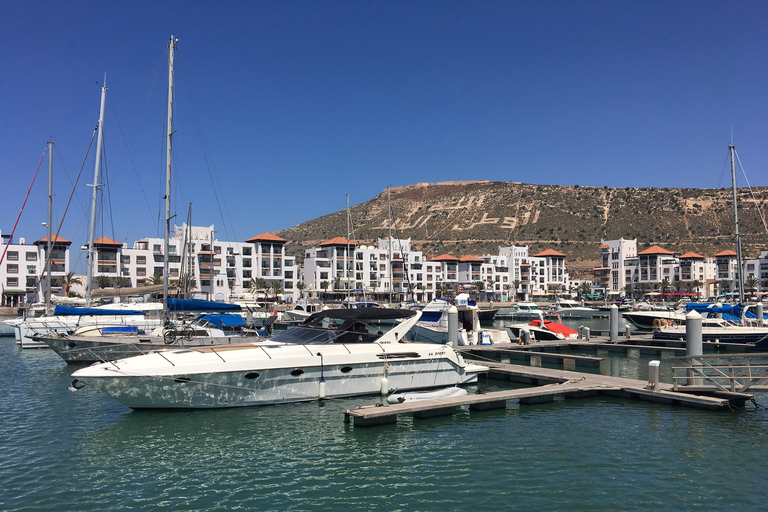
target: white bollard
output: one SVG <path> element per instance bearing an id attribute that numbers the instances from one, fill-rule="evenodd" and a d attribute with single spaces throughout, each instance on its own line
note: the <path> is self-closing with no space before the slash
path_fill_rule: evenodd
<path id="1" fill-rule="evenodd" d="M 656 360 L 651 360 L 648 365 L 648 382 L 647 389 L 652 390 L 657 390 L 659 383 L 659 369 L 660 361 Z"/>
<path id="2" fill-rule="evenodd" d="M 628 323 L 626 326 L 625 324 L 625 334 L 626 340 L 630 340 L 631 332 L 631 327 Z"/>
<path id="3" fill-rule="evenodd" d="M 610 343 L 618 343 L 618 324 L 619 312 L 618 307 L 614 304 L 610 306 Z"/>
<path id="4" fill-rule="evenodd" d="M 696 360 L 691 356 L 703 356 L 702 316 L 696 311 L 691 311 L 686 316 L 686 354 L 689 358 L 691 366 L 702 366 L 701 361 Z M 694 377 L 694 371 L 689 369 L 689 374 L 688 385 L 702 385 L 704 380 L 699 377 Z"/>
<path id="5" fill-rule="evenodd" d="M 588 342 L 590 339 L 590 335 L 591 329 L 588 327 L 584 327 L 584 337 Z"/>
<path id="6" fill-rule="evenodd" d="M 456 349 L 458 345 L 458 311 L 456 307 L 452 305 L 447 311 L 448 317 L 448 345 Z"/>

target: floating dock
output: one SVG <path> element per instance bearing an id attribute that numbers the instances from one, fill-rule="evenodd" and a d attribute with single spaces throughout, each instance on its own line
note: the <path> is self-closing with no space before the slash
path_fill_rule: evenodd
<path id="1" fill-rule="evenodd" d="M 507 401 L 514 400 L 529 405 L 554 401 L 556 397 L 579 398 L 601 394 L 612 396 L 714 410 L 720 410 L 732 407 L 744 407 L 747 401 L 753 401 L 754 395 L 749 394 L 697 389 L 700 395 L 681 391 L 674 391 L 672 384 L 660 383 L 655 387 L 646 381 L 571 371 L 483 361 L 471 361 L 489 366 L 489 374 L 491 378 L 529 384 L 534 387 L 439 399 L 405 402 L 400 404 L 357 407 L 345 412 L 345 423 L 353 422 L 356 428 L 395 423 L 400 414 L 410 414 L 415 418 L 426 418 L 453 414 L 455 408 L 468 405 L 471 411 L 506 408 Z"/>

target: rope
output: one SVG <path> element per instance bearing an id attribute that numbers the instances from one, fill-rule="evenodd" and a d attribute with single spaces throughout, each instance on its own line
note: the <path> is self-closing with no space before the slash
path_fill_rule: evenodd
<path id="1" fill-rule="evenodd" d="M 35 180 L 43 161 L 46 151 L 44 150 L 39 163 L 36 170 L 31 183 L 28 189 L 27 193 L 23 202 L 19 213 L 10 235 L 9 242 L 12 238 L 25 206 Z M 5 246 L 2 256 L 0 256 L 0 264 L 2 264 L 8 249 L 10 243 Z"/>

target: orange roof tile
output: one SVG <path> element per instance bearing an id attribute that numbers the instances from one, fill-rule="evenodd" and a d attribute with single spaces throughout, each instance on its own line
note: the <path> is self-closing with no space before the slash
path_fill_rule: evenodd
<path id="1" fill-rule="evenodd" d="M 122 246 L 122 243 L 116 241 L 109 238 L 105 236 L 102 237 L 96 240 L 94 240 L 94 245 L 113 245 Z"/>
<path id="2" fill-rule="evenodd" d="M 461 257 L 459 261 L 464 262 L 481 262 L 481 264 L 484 260 L 475 256 L 471 255 L 467 255 L 462 257 Z"/>
<path id="3" fill-rule="evenodd" d="M 692 252 L 688 252 L 680 256 L 680 259 L 704 259 L 705 257 L 696 253 Z"/>
<path id="4" fill-rule="evenodd" d="M 449 254 L 443 254 L 441 255 L 436 257 L 429 260 L 430 261 L 459 261 L 459 258 L 457 258 Z"/>
<path id="5" fill-rule="evenodd" d="M 536 257 L 542 257 L 551 256 L 562 257 L 566 257 L 566 255 L 552 249 L 548 249 L 546 250 L 541 252 L 533 256 Z"/>
<path id="6" fill-rule="evenodd" d="M 668 250 L 664 249 L 657 245 L 655 245 L 638 253 L 638 255 L 651 255 L 655 254 L 674 255 L 674 253 Z"/>
<path id="7" fill-rule="evenodd" d="M 355 242 L 349 241 L 345 238 L 340 236 L 331 239 L 325 242 L 320 244 L 321 247 L 333 245 L 355 245 Z"/>
<path id="8" fill-rule="evenodd" d="M 737 256 L 737 254 L 735 251 L 731 250 L 725 250 L 715 254 L 715 257 L 726 256 Z"/>
<path id="9" fill-rule="evenodd" d="M 61 237 L 57 235 L 53 234 L 51 238 L 52 238 L 53 243 L 58 243 L 71 244 L 71 241 L 68 240 Z M 47 236 L 33 243 L 36 244 L 43 244 L 43 243 L 47 244 L 48 240 Z"/>
<path id="10" fill-rule="evenodd" d="M 609 249 L 610 247 L 610 245 L 608 244 L 603 244 L 599 246 L 599 249 Z"/>
<path id="11" fill-rule="evenodd" d="M 259 241 L 280 242 L 287 242 L 287 240 L 268 232 L 265 232 L 246 240 L 246 243 L 259 242 Z"/>

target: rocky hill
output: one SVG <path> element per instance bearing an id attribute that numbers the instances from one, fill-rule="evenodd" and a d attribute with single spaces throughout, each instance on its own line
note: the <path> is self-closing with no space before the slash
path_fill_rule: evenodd
<path id="1" fill-rule="evenodd" d="M 505 182 L 463 182 L 423 183 L 390 189 L 390 202 L 387 191 L 350 209 L 353 228 L 351 239 L 363 244 L 375 244 L 378 238 L 386 238 L 389 231 L 388 203 L 392 205 L 392 236 L 412 239 L 415 247 L 429 258 L 446 252 L 458 257 L 469 254 L 497 254 L 499 246 L 529 245 L 531 255 L 550 247 L 567 255 L 567 263 L 572 275 L 587 277 L 597 262 L 597 250 L 601 239 L 637 238 L 639 251 L 656 243 L 668 250 L 683 252 L 693 251 L 706 256 L 734 247 L 733 236 L 734 227 L 731 189 L 612 188 L 604 187 L 555 186 Z M 745 257 L 757 257 L 760 250 L 768 250 L 768 237 L 760 212 L 765 219 L 768 186 L 739 191 L 739 223 Z M 305 248 L 315 246 L 331 238 L 347 234 L 346 210 L 342 210 L 276 233 L 288 241 L 287 250 L 301 259 Z"/>

